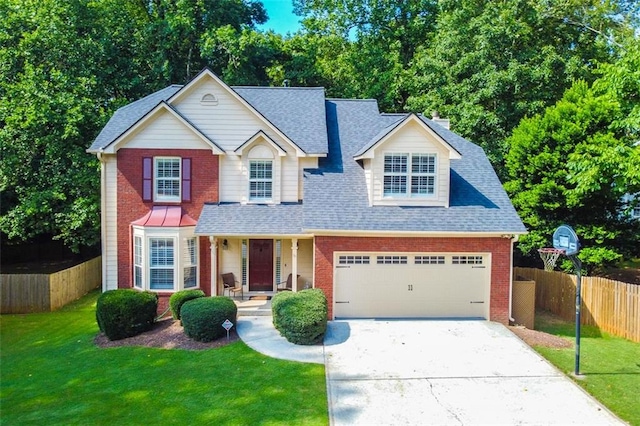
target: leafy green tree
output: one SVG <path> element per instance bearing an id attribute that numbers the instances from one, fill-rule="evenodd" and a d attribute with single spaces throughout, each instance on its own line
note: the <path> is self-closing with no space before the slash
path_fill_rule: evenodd
<path id="1" fill-rule="evenodd" d="M 555 105 L 546 109 L 544 113 L 522 121 L 507 141 L 510 148 L 506 156 L 506 168 L 509 178 L 505 186 L 530 233 L 522 237 L 518 246 L 522 253 L 535 256 L 535 249 L 549 245 L 551 236 L 558 225 L 566 222 L 574 227 L 584 247 L 579 256 L 589 269 L 600 268 L 624 258 L 640 255 L 640 221 L 631 219 L 625 212 L 624 194 L 640 196 L 640 147 L 637 143 L 638 75 L 638 42 L 633 39 L 622 53 L 621 59 L 614 64 L 603 64 L 598 71 L 603 76 L 591 86 L 583 81 L 576 82 Z"/>
<path id="2" fill-rule="evenodd" d="M 378 100 L 382 109 L 389 111 L 403 110 L 408 96 L 407 76 L 417 48 L 429 41 L 433 34 L 437 8 L 437 0 L 294 0 L 295 11 L 303 17 L 304 31 L 313 37 L 315 53 L 322 54 L 316 65 L 320 75 L 331 83 L 329 87 L 338 86 L 342 96 L 373 98 Z M 327 44 L 325 39 L 329 39 L 331 43 Z"/>
<path id="3" fill-rule="evenodd" d="M 508 146 L 503 142 L 522 118 L 538 113 L 559 99 L 575 79 L 582 79 L 590 82 L 594 80 L 593 69 L 596 63 L 609 61 L 611 57 L 610 34 L 621 26 L 631 24 L 618 22 L 623 6 L 620 1 L 599 3 L 586 0 L 563 2 L 540 0 L 489 1 L 483 0 L 445 0 L 440 2 L 436 34 L 431 44 L 421 46 L 417 54 L 412 69 L 415 75 L 408 105 L 410 109 L 428 112 L 435 110 L 451 119 L 456 131 L 484 147 L 494 164 L 500 164 Z"/>
<path id="4" fill-rule="evenodd" d="M 4 241 L 27 241 L 44 235 L 59 239 L 75 251 L 99 242 L 99 217 L 100 195 L 97 158 L 86 153 L 86 149 L 116 108 L 171 83 L 186 81 L 214 59 L 202 54 L 205 35 L 223 27 L 242 33 L 240 45 L 229 48 L 241 49 L 243 67 L 233 68 L 231 59 L 215 62 L 216 72 L 232 70 L 250 80 L 249 73 L 260 75 L 258 82 L 266 81 L 265 72 L 255 64 L 264 58 L 256 54 L 264 45 L 263 40 L 246 31 L 267 18 L 261 2 L 237 0 L 155 0 L 144 2 L 133 0 L 36 0 L 0 0 L 0 152 L 2 156 L 0 171 L 0 229 Z M 223 42 L 231 43 L 230 36 Z"/>

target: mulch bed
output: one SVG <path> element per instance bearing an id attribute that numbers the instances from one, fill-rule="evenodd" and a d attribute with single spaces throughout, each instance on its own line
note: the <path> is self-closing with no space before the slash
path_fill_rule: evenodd
<path id="1" fill-rule="evenodd" d="M 521 326 L 509 326 L 509 329 L 528 345 L 532 347 L 535 346 L 540 346 L 558 349 L 573 347 L 573 343 L 569 340 L 543 332 L 535 330 L 531 330 Z"/>
<path id="2" fill-rule="evenodd" d="M 180 322 L 169 318 L 157 322 L 150 331 L 141 334 L 136 336 L 114 341 L 109 340 L 103 333 L 99 333 L 94 340 L 95 344 L 99 347 L 105 348 L 127 346 L 140 346 L 167 349 L 201 350 L 215 348 L 227 345 L 240 339 L 239 338 L 234 328 L 230 331 L 228 341 L 226 336 L 211 342 L 198 342 L 188 337 L 184 332 Z"/>

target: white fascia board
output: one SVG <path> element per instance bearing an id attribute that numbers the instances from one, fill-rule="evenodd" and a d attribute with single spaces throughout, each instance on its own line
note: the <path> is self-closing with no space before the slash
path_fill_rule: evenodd
<path id="1" fill-rule="evenodd" d="M 283 157 L 287 155 L 286 151 L 263 131 L 260 130 L 237 148 L 234 152 L 239 155 L 243 155 L 243 150 L 251 146 L 253 143 L 261 138 L 263 139 L 277 151 L 279 156 Z"/>
<path id="2" fill-rule="evenodd" d="M 104 153 L 113 154 L 124 145 L 132 134 L 141 129 L 156 118 L 162 112 L 168 112 L 173 116 L 198 137 L 206 144 L 210 146 L 213 154 L 222 155 L 226 154 L 223 149 L 222 149 L 192 124 L 184 117 L 163 100 L 158 105 L 145 115 L 117 138 L 108 146 L 104 149 Z"/>
<path id="3" fill-rule="evenodd" d="M 200 73 L 168 99 L 167 101 L 170 105 L 183 97 L 190 89 L 196 85 L 203 79 L 207 77 L 211 78 L 217 83 L 233 97 L 251 112 L 268 127 L 276 133 L 295 148 L 298 157 L 303 157 L 307 156 L 306 152 L 302 149 L 262 114 L 257 110 L 229 86 L 225 83 L 209 69 L 205 68 Z"/>
<path id="4" fill-rule="evenodd" d="M 415 122 L 420 126 L 438 142 L 449 152 L 449 159 L 460 159 L 461 155 L 459 152 L 428 126 L 414 113 L 412 113 L 371 146 L 363 153 L 355 158 L 355 160 L 368 159 L 374 158 L 374 152 L 376 148 L 383 144 L 391 138 L 410 122 Z"/>
<path id="5" fill-rule="evenodd" d="M 394 237 L 394 236 L 406 238 L 407 237 L 429 237 L 433 238 L 440 237 L 463 238 L 481 237 L 482 238 L 493 238 L 497 237 L 504 238 L 518 238 L 519 235 L 527 234 L 528 232 L 501 231 L 499 232 L 475 232 L 463 231 L 449 232 L 427 231 L 422 232 L 414 231 L 390 231 L 344 230 L 309 229 L 304 230 L 315 236 L 343 236 L 366 237 Z"/>

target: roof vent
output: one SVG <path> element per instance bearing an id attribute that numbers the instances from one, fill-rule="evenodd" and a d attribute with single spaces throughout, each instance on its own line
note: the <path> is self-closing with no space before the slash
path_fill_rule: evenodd
<path id="1" fill-rule="evenodd" d="M 210 93 L 207 93 L 202 96 L 200 103 L 203 105 L 216 105 L 218 104 L 218 100 L 214 94 Z"/>
<path id="2" fill-rule="evenodd" d="M 433 112 L 432 110 L 432 121 L 443 127 L 447 129 L 450 129 L 450 121 L 449 119 L 445 119 L 440 117 L 439 112 L 434 110 Z"/>
<path id="3" fill-rule="evenodd" d="M 290 80 L 288 79 L 284 79 L 286 80 L 283 80 L 282 86 L 285 87 L 290 87 Z"/>

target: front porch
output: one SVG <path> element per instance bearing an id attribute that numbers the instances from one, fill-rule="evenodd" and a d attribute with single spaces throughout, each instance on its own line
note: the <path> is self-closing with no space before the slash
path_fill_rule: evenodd
<path id="1" fill-rule="evenodd" d="M 266 301 L 257 299 L 263 296 L 273 296 L 284 289 L 295 291 L 313 287 L 313 264 L 314 240 L 310 237 L 303 238 L 291 237 L 252 237 L 222 236 L 209 236 L 211 244 L 211 280 L 212 284 L 211 295 L 230 295 L 223 284 L 222 275 L 232 273 L 235 281 L 235 287 L 241 287 L 243 291 L 237 291 L 232 294 L 234 300 L 242 300 L 248 303 L 247 308 L 252 305 L 257 306 Z M 270 315 L 270 299 L 268 309 Z"/>
<path id="2" fill-rule="evenodd" d="M 233 299 L 238 309 L 237 317 L 246 316 L 272 316 L 271 303 L 272 302 L 271 298 L 257 296 L 252 296 L 252 298 L 241 300 L 238 298 Z"/>

